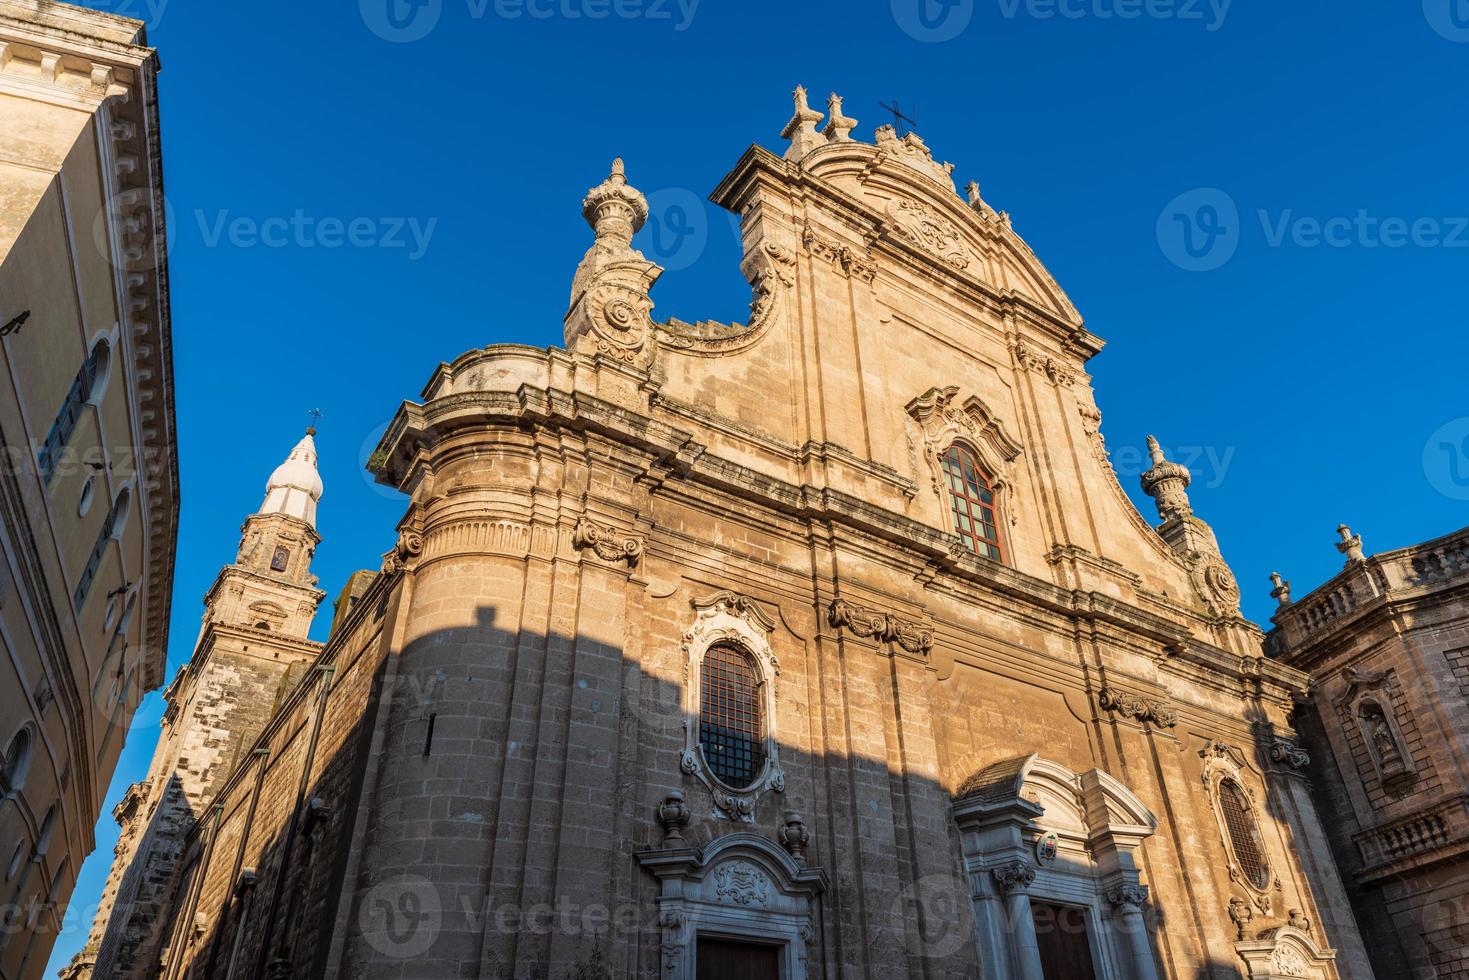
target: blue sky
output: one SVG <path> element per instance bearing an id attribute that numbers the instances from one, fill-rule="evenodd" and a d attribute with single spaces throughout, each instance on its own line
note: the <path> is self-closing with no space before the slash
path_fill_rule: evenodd
<path id="1" fill-rule="evenodd" d="M 1005 211 L 1109 347 L 1091 363 L 1106 435 L 1127 491 L 1153 516 L 1135 481 L 1149 431 L 1194 469 L 1194 509 L 1213 525 L 1245 591 L 1245 613 L 1263 623 L 1272 611 L 1267 573 L 1279 568 L 1302 594 L 1339 570 L 1334 527 L 1347 520 L 1377 552 L 1464 526 L 1469 483 L 1464 286 L 1469 265 L 1469 187 L 1463 179 L 1469 4 L 1462 0 L 1347 5 L 1314 0 L 876 0 L 830 3 L 682 0 L 363 0 L 359 2 L 222 4 L 180 0 L 111 0 L 108 9 L 148 20 L 160 53 L 166 188 L 173 211 L 171 270 L 183 502 L 169 675 L 190 655 L 202 594 L 234 551 L 240 520 L 260 504 L 265 479 L 321 407 L 322 536 L 315 567 L 329 593 L 389 547 L 403 500 L 369 483 L 360 466 L 400 400 L 415 397 L 436 363 L 492 341 L 558 344 L 572 271 L 589 240 L 578 202 L 618 153 L 656 211 L 638 244 L 671 269 L 653 292 L 659 317 L 743 319 L 748 303 L 733 224 L 705 198 L 750 142 L 778 147 L 793 85 L 842 93 L 864 139 L 883 118 L 878 101 L 900 100 L 931 147 Z M 145 774 L 160 711 L 156 695 L 147 701 L 124 754 L 52 968 L 82 945 L 117 834 L 109 812 L 125 786 Z"/>

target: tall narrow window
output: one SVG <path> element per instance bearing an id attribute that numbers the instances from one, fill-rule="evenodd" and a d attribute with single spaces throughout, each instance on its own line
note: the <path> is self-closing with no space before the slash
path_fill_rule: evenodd
<path id="1" fill-rule="evenodd" d="M 942 467 L 947 481 L 956 530 L 964 544 L 975 554 L 998 561 L 1004 560 L 999 535 L 994 489 L 989 476 L 979 465 L 973 453 L 960 445 L 954 444 L 942 456 Z"/>
<path id="2" fill-rule="evenodd" d="M 74 606 L 78 611 L 84 605 L 99 570 L 109 542 L 120 535 L 125 525 L 130 508 L 130 492 L 125 486 L 119 493 L 104 521 L 92 551 L 74 590 Z"/>
<path id="3" fill-rule="evenodd" d="M 1261 891 L 1270 885 L 1270 874 L 1257 824 L 1251 807 L 1241 787 L 1232 778 L 1223 778 L 1218 785 L 1218 798 L 1230 845 L 1241 872 L 1252 886 Z"/>
<path id="4" fill-rule="evenodd" d="M 717 644 L 706 652 L 700 667 L 700 742 L 708 767 L 717 778 L 731 788 L 740 789 L 751 785 L 762 770 L 766 753 L 758 673 L 748 652 L 730 645 Z"/>
<path id="5" fill-rule="evenodd" d="M 100 397 L 105 385 L 110 365 L 110 347 L 106 340 L 98 340 L 78 372 L 38 454 L 39 471 L 43 482 L 48 484 L 54 475 L 65 447 L 69 442 L 81 417 L 85 405 Z"/>

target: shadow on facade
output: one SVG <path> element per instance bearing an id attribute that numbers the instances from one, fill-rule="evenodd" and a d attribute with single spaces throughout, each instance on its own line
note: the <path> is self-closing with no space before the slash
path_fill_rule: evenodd
<path id="1" fill-rule="evenodd" d="M 832 977 L 971 977 L 1018 970 L 1008 948 L 986 954 L 951 796 L 924 752 L 934 733 L 891 710 L 906 673 L 924 670 L 859 643 L 821 638 L 781 653 L 775 742 L 769 763 L 783 775 L 755 795 L 748 819 L 733 819 L 739 801 L 723 801 L 685 763 L 687 704 L 679 643 L 649 654 L 646 666 L 594 637 L 497 628 L 494 609 L 480 608 L 477 625 L 422 634 L 391 656 L 399 592 L 384 574 L 281 709 L 218 799 L 187 832 L 184 863 L 159 910 L 137 904 L 131 921 L 156 930 L 164 980 L 419 977 L 548 978 L 659 977 L 709 925 L 726 937 L 740 935 L 738 922 L 781 919 L 756 938 L 800 935 L 807 973 Z M 1099 977 L 1132 977 L 1125 926 L 1090 867 L 1077 867 L 1060 892 L 1045 887 L 1073 861 L 1064 853 L 1028 889 L 1035 903 L 1086 909 L 1068 943 L 1039 942 L 1093 958 Z M 1200 915 L 1155 894 L 1145 909 L 1158 976 L 1238 977 L 1236 965 L 1192 960 L 1189 950 L 1219 945 L 1198 933 L 1218 912 Z M 755 876 L 724 880 L 720 893 L 744 918 L 704 918 L 697 901 L 670 904 L 669 896 L 709 885 L 699 855 L 727 846 Z M 1009 918 L 1025 906 L 980 874 L 1001 912 L 987 944 L 1007 947 L 1029 928 Z M 965 746 L 965 757 L 982 767 L 1044 748 L 1008 744 L 998 734 L 991 744 Z M 807 746 L 839 741 L 883 747 L 883 753 L 812 753 Z M 669 799 L 682 792 L 687 821 Z M 1156 837 L 1148 848 L 1173 848 Z"/>

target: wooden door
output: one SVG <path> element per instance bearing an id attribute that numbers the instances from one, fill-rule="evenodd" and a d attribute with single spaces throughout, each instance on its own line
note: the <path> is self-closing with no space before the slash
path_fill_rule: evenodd
<path id="1" fill-rule="evenodd" d="M 1085 909 L 1055 905 L 1032 900 L 1031 907 L 1045 980 L 1096 980 L 1090 945 L 1087 934 Z"/>
<path id="2" fill-rule="evenodd" d="M 700 937 L 697 948 L 697 980 L 780 980 L 778 947 Z"/>

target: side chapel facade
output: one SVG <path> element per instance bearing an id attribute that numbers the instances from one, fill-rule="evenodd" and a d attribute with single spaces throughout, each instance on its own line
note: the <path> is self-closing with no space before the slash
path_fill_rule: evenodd
<path id="1" fill-rule="evenodd" d="M 183 978 L 694 976 L 1084 978 L 1371 978 L 1372 971 L 1306 782 L 1289 717 L 1308 675 L 1262 655 L 1262 631 L 1239 615 L 1239 589 L 1208 525 L 1192 512 L 1186 471 L 1151 441 L 1156 528 L 1133 509 L 1109 463 L 1086 363 L 1103 346 L 1012 226 L 970 183 L 966 197 L 919 137 L 884 127 L 862 142 L 834 95 L 824 121 L 798 90 L 783 157 L 752 146 L 712 195 L 742 219 L 743 270 L 754 290 L 748 324 L 654 320 L 650 290 L 663 271 L 631 246 L 648 208 L 619 161 L 582 203 L 595 239 L 575 273 L 561 349 L 492 344 L 437 367 L 418 401 L 403 404 L 370 465 L 411 500 L 379 575 L 338 618 L 331 639 L 194 814 L 162 872 L 169 887 L 145 951 L 108 976 Z M 209 725 L 193 708 L 192 665 L 169 693 L 182 724 Z M 141 787 L 136 819 L 150 821 L 156 787 Z"/>

